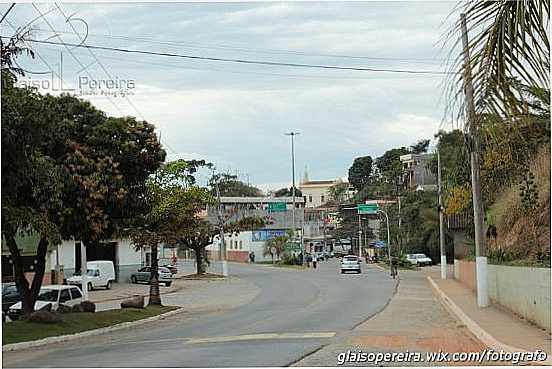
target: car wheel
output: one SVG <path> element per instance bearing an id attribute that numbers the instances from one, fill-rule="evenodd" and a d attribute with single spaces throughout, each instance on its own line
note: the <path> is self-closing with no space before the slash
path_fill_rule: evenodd
<path id="1" fill-rule="evenodd" d="M 88 291 L 92 291 L 93 290 L 93 286 L 92 283 L 89 282 L 87 285 Z"/>
<path id="2" fill-rule="evenodd" d="M 165 283 L 166 287 L 170 287 L 171 286 L 171 282 L 167 282 Z"/>
<path id="3" fill-rule="evenodd" d="M 106 290 L 110 290 L 112 286 L 112 281 L 108 281 L 107 285 L 106 286 Z"/>
<path id="4" fill-rule="evenodd" d="M 16 321 L 20 318 L 19 317 L 18 315 L 9 315 L 8 313 L 8 317 L 11 319 L 9 320 Z"/>
<path id="5" fill-rule="evenodd" d="M 345 271 L 343 270 L 341 270 L 341 274 L 345 274 Z"/>
<path id="6" fill-rule="evenodd" d="M 136 276 L 131 276 L 131 283 L 136 284 L 137 282 Z"/>

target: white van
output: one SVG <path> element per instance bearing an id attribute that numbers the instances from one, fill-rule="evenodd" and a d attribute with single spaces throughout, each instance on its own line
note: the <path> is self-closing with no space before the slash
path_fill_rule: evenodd
<path id="1" fill-rule="evenodd" d="M 99 260 L 97 261 L 93 261 L 87 262 L 87 289 L 90 290 L 97 287 L 105 287 L 106 289 L 110 289 L 115 278 L 114 266 L 112 261 L 104 260 Z M 69 285 L 75 285 L 82 286 L 82 278 L 79 272 L 66 280 Z"/>

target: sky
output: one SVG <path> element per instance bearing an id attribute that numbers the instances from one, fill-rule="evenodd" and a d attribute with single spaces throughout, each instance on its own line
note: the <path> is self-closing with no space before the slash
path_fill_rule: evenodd
<path id="1" fill-rule="evenodd" d="M 318 180 L 345 177 L 355 157 L 370 155 L 375 158 L 393 147 L 408 146 L 423 138 L 431 138 L 440 129 L 452 129 L 443 120 L 445 106 L 444 89 L 447 76 L 443 74 L 412 74 L 366 71 L 357 71 L 223 62 L 86 49 L 69 46 L 30 42 L 29 46 L 38 53 L 35 59 L 21 56 L 17 62 L 29 72 L 19 83 L 40 83 L 40 92 L 60 93 L 61 86 L 91 101 L 95 106 L 113 116 L 131 115 L 155 124 L 170 160 L 181 158 L 205 159 L 214 163 L 219 171 L 228 171 L 265 190 L 289 186 L 291 182 L 291 139 L 283 134 L 292 131 L 301 133 L 295 138 L 295 161 L 297 182 L 308 171 L 309 178 Z M 58 3 L 16 4 L 0 27 L 1 36 L 11 36 L 17 27 L 32 27 L 32 39 L 50 42 L 131 49 L 193 56 L 300 64 L 437 72 L 445 71 L 449 50 L 443 46 L 443 36 L 456 16 L 450 16 L 457 2 L 416 1 L 387 2 L 300 2 L 198 3 L 122 3 L 80 4 Z M 10 4 L 1 4 L 2 15 Z"/>

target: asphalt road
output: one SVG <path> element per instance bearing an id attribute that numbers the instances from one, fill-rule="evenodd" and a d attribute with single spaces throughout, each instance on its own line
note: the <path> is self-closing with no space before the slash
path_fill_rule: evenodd
<path id="1" fill-rule="evenodd" d="M 212 311 L 199 314 L 183 314 L 154 323 L 105 335 L 87 338 L 30 350 L 3 353 L 3 367 L 235 367 L 286 366 L 291 364 L 329 343 L 384 308 L 395 290 L 395 281 L 378 268 L 364 264 L 362 274 L 340 274 L 338 259 L 320 263 L 318 269 L 305 271 L 261 265 L 230 264 L 232 274 L 256 285 L 262 290 L 252 301 L 237 308 L 218 311 L 214 305 Z M 187 298 L 183 290 L 177 298 Z"/>

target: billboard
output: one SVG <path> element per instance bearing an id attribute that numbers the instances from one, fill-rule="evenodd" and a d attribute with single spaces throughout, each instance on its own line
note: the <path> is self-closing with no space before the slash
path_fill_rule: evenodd
<path id="1" fill-rule="evenodd" d="M 259 230 L 257 231 L 253 231 L 252 234 L 252 241 L 255 242 L 260 242 L 270 240 L 276 237 L 282 236 L 286 236 L 288 231 L 284 230 Z"/>

